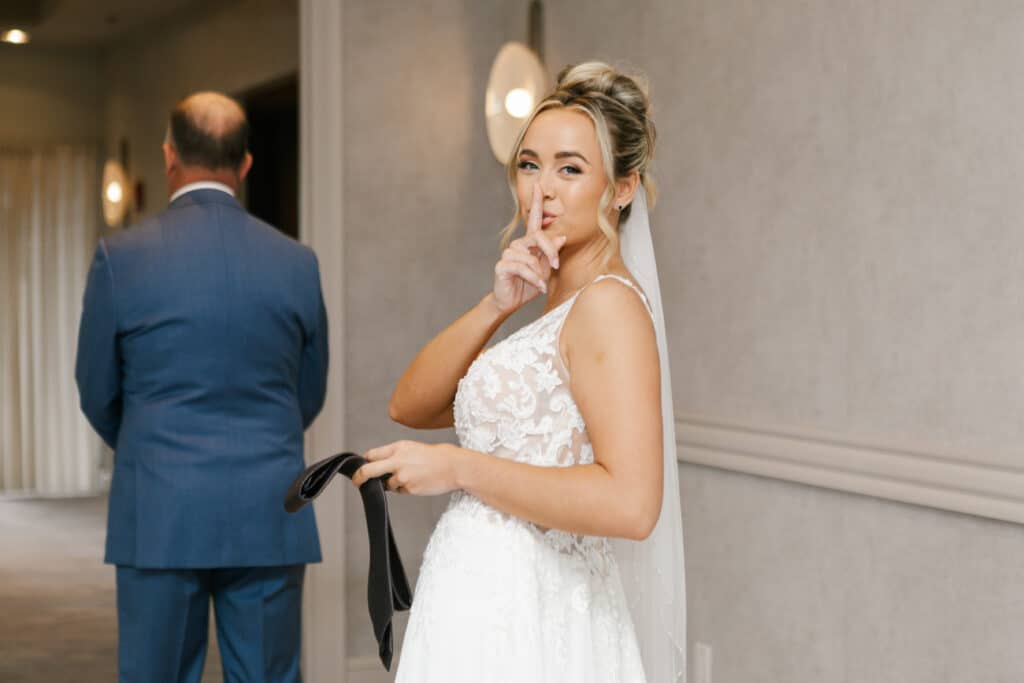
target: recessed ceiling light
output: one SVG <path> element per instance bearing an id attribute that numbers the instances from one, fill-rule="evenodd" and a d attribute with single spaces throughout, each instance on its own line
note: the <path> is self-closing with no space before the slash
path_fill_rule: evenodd
<path id="1" fill-rule="evenodd" d="M 28 33 L 19 29 L 10 29 L 0 33 L 0 41 L 1 41 L 13 44 L 24 44 L 29 42 L 30 38 Z"/>

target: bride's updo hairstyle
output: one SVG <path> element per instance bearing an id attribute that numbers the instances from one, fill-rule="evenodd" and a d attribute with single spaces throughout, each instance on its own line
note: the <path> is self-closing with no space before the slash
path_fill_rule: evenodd
<path id="1" fill-rule="evenodd" d="M 558 108 L 576 109 L 587 115 L 593 121 L 602 155 L 602 161 L 608 183 L 601 199 L 597 218 L 599 227 L 609 242 L 609 254 L 618 247 L 618 229 L 606 218 L 615 196 L 615 183 L 637 170 L 647 194 L 648 202 L 652 205 L 655 198 L 655 184 L 648 171 L 653 155 L 656 136 L 655 126 L 649 115 L 650 107 L 647 85 L 641 79 L 625 75 L 603 62 L 594 61 L 566 67 L 559 73 L 555 87 L 535 108 L 520 132 L 507 165 L 507 175 L 516 206 L 515 216 L 503 232 L 503 244 L 509 243 L 519 221 L 519 202 L 515 191 L 519 156 L 525 134 L 536 117 L 543 112 Z M 625 206 L 620 213 L 620 224 L 630 215 L 631 206 Z"/>

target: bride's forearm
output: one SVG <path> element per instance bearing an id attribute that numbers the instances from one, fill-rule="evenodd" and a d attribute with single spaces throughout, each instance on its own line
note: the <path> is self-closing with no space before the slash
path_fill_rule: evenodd
<path id="1" fill-rule="evenodd" d="M 393 420 L 412 428 L 435 428 L 451 426 L 452 420 L 450 412 L 459 380 L 490 338 L 510 314 L 498 310 L 492 294 L 488 294 L 480 302 L 434 338 L 419 352 L 398 381 L 390 401 L 389 414 Z"/>
<path id="2" fill-rule="evenodd" d="M 553 528 L 586 535 L 642 539 L 651 531 L 639 513 L 643 506 L 633 504 L 606 468 L 597 463 L 558 467 L 535 466 L 488 455 L 451 445 L 456 483 L 459 488 L 467 491 L 494 508 L 546 528 Z"/>

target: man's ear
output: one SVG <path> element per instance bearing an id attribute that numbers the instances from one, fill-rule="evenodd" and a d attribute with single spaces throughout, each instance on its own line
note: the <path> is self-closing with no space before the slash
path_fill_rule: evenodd
<path id="1" fill-rule="evenodd" d="M 635 171 L 616 182 L 616 192 L 614 204 L 615 208 L 628 206 L 632 202 L 640 183 L 639 172 Z"/>
<path id="2" fill-rule="evenodd" d="M 165 174 L 170 175 L 173 170 L 178 166 L 178 157 L 176 151 L 173 146 L 166 142 L 162 143 L 162 148 L 165 165 Z"/>
<path id="3" fill-rule="evenodd" d="M 238 169 L 238 174 L 239 184 L 243 181 L 251 169 L 252 168 L 253 160 L 252 154 L 247 151 L 244 158 Z"/>

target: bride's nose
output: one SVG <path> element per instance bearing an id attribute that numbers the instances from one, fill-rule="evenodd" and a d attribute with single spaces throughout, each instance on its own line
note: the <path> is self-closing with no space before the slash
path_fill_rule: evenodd
<path id="1" fill-rule="evenodd" d="M 543 200 L 554 198 L 551 189 L 551 183 L 546 180 L 542 175 L 536 182 L 541 194 Z"/>

